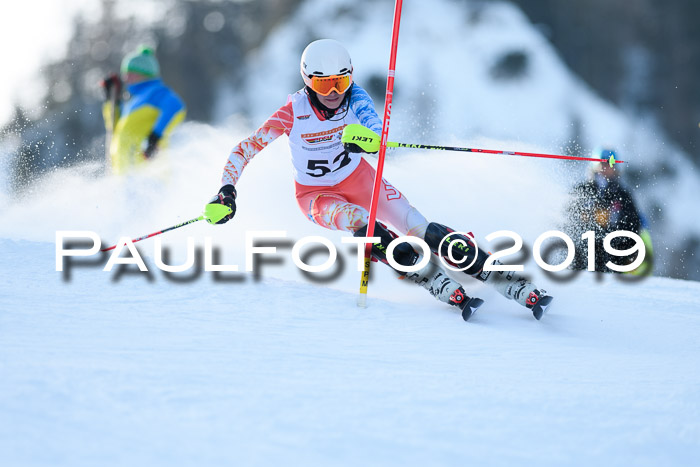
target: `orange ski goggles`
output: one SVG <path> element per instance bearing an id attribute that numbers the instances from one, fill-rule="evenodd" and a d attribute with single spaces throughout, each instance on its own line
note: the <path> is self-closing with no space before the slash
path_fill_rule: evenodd
<path id="1" fill-rule="evenodd" d="M 346 74 L 344 75 L 336 75 L 320 77 L 318 76 L 304 76 L 304 81 L 307 86 L 317 93 L 323 96 L 328 96 L 334 89 L 338 94 L 342 94 L 348 90 L 352 84 L 352 74 Z"/>

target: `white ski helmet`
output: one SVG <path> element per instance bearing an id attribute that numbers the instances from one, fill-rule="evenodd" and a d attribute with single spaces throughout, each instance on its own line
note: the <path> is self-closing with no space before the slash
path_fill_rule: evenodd
<path id="1" fill-rule="evenodd" d="M 326 92 L 317 90 L 314 85 L 317 80 L 312 79 L 316 77 L 342 76 L 350 78 L 344 80 L 343 87 L 347 82 L 347 86 L 343 89 L 335 89 L 340 93 L 345 92 L 352 83 L 352 75 L 353 69 L 349 53 L 338 41 L 330 39 L 321 39 L 310 43 L 305 49 L 302 54 L 300 64 L 300 71 L 305 84 L 315 91 L 323 95 L 327 95 L 330 91 Z"/>

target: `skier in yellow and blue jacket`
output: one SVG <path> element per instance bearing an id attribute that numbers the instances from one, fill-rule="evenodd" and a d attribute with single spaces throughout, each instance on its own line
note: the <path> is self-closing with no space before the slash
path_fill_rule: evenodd
<path id="1" fill-rule="evenodd" d="M 115 74 L 109 76 L 102 83 L 106 96 L 103 111 L 107 133 L 111 136 L 108 152 L 113 174 L 122 174 L 154 157 L 158 150 L 166 146 L 168 137 L 176 126 L 184 119 L 186 110 L 182 99 L 160 80 L 160 68 L 152 48 L 141 46 L 123 59 L 120 70 L 121 78 Z M 122 83 L 126 88 L 125 99 L 122 99 Z"/>

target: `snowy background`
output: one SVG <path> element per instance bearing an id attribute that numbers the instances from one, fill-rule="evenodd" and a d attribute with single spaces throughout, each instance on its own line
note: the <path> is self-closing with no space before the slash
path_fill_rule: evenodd
<path id="1" fill-rule="evenodd" d="M 220 171 L 230 149 L 299 88 L 298 57 L 309 36 L 341 39 L 353 56 L 356 80 L 369 88 L 386 77 L 392 10 L 390 2 L 342 16 L 343 1 L 307 1 L 245 60 L 249 78 L 235 99 L 222 87 L 219 118 L 214 123 L 186 122 L 159 163 L 126 178 L 102 177 L 97 161 L 49 171 L 20 196 L 11 193 L 7 170 L 0 191 L 0 462 L 4 465 L 467 465 L 622 465 L 689 465 L 700 455 L 699 282 L 656 277 L 634 282 L 612 275 L 543 273 L 527 250 L 521 258 L 527 274 L 557 297 L 551 312 L 541 321 L 474 281 L 464 280 L 466 291 L 487 301 L 470 323 L 420 289 L 396 280 L 387 268 L 373 265 L 369 309 L 354 306 L 359 280 L 351 248 L 340 243 L 341 236 L 308 223 L 295 204 L 286 138 L 274 142 L 249 165 L 239 185 L 239 214 L 225 227 L 199 223 L 161 236 L 175 263 L 184 261 L 188 235 L 200 246 L 210 236 L 221 253 L 220 263 L 243 265 L 246 230 L 287 230 L 290 241 L 321 234 L 333 241 L 346 262 L 332 281 L 309 280 L 291 264 L 289 244 L 279 245 L 279 264 L 264 264 L 260 279 L 244 273 L 167 276 L 153 266 L 154 241 L 137 244 L 152 272 L 103 272 L 104 259 L 72 268 L 70 278 L 54 270 L 56 230 L 91 230 L 111 244 L 121 236 L 136 237 L 195 217 L 219 186 Z M 700 232 L 695 205 L 700 196 L 697 168 L 653 124 L 632 118 L 601 99 L 563 66 L 550 45 L 518 9 L 507 3 L 493 3 L 474 11 L 457 2 L 405 2 L 390 139 L 401 141 L 561 153 L 569 140 L 615 145 L 629 162 L 625 175 L 647 182 L 634 193 L 651 219 L 660 275 L 697 276 L 697 256 L 685 249 Z M 484 236 L 496 230 L 516 230 L 530 249 L 539 234 L 559 226 L 568 186 L 585 175 L 585 165 L 533 159 L 395 150 L 389 153 L 384 175 L 431 219 Z M 515 51 L 528 57 L 517 73 L 494 79 L 494 66 Z M 249 119 L 236 114 L 234 102 L 249 107 Z M 673 170 L 659 170 L 659 153 Z"/>

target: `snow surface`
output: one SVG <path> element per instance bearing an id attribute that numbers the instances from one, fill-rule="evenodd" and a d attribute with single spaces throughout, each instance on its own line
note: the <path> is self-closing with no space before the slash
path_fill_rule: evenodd
<path id="1" fill-rule="evenodd" d="M 471 279 L 463 280 L 468 292 L 487 301 L 470 323 L 422 289 L 396 280 L 386 266 L 373 265 L 368 309 L 355 306 L 359 278 L 349 246 L 340 244 L 340 236 L 309 223 L 294 204 L 287 145 L 279 140 L 251 163 L 240 184 L 240 213 L 224 227 L 199 223 L 160 236 L 173 253 L 173 265 L 185 260 L 185 238 L 192 235 L 199 246 L 208 235 L 221 250 L 221 263 L 244 265 L 244 231 L 286 228 L 290 239 L 323 234 L 335 243 L 346 264 L 336 279 L 322 285 L 303 278 L 291 263 L 289 246 L 278 249 L 282 264 L 263 264 L 259 280 L 246 273 L 224 273 L 221 281 L 205 271 L 190 281 L 176 282 L 153 266 L 154 239 L 137 244 L 152 272 L 140 274 L 133 265 L 110 273 L 100 270 L 105 261 L 72 268 L 69 280 L 55 270 L 55 230 L 93 230 L 109 244 L 122 235 L 137 237 L 196 216 L 218 185 L 223 153 L 245 131 L 186 124 L 170 157 L 170 174 L 157 179 L 155 166 L 128 179 L 98 178 L 89 171 L 59 171 L 35 188 L 35 196 L 43 193 L 41 214 L 34 210 L 37 196 L 2 203 L 0 234 L 0 460 L 3 465 L 445 465 L 689 465 L 700 454 L 699 283 L 659 278 L 630 283 L 611 275 L 546 276 L 529 259 L 525 271 L 557 297 L 551 312 L 538 322 L 527 311 Z M 423 210 L 442 222 L 483 235 L 499 228 L 520 232 L 528 246 L 557 219 L 528 219 L 526 213 L 504 215 L 498 201 L 461 199 L 470 210 L 458 211 L 439 193 L 416 185 L 414 172 L 402 162 L 388 161 L 386 176 Z M 512 181 L 503 188 L 505 196 L 521 192 L 518 177 L 539 181 L 538 161 L 516 160 Z M 468 163 L 457 155 L 447 155 L 421 174 L 438 185 L 441 171 Z M 556 188 L 520 194 L 521 199 L 557 205 Z M 488 189 L 489 179 L 475 180 L 475 190 Z M 470 164 L 492 164 L 478 159 Z"/>

